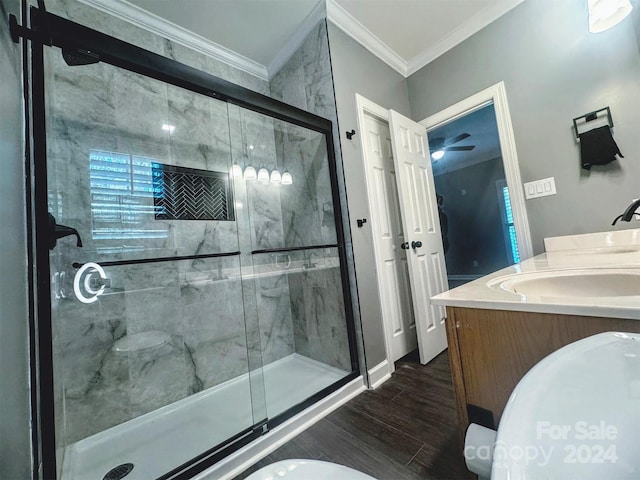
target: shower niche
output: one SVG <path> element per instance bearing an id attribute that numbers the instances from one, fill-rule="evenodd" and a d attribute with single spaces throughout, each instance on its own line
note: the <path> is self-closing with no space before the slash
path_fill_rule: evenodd
<path id="1" fill-rule="evenodd" d="M 31 16 L 51 33 L 53 48 L 32 40 L 33 77 L 43 79 L 34 85 L 34 175 L 38 284 L 51 294 L 37 296 L 39 343 L 50 342 L 50 351 L 41 350 L 39 396 L 53 400 L 41 410 L 43 468 L 59 479 L 100 479 L 127 469 L 126 479 L 183 478 L 202 470 L 359 376 L 330 121 L 245 89 L 34 8 Z M 50 212 L 58 222 L 76 229 L 84 246 L 78 247 L 73 237 L 61 238 L 50 252 L 42 246 L 48 233 L 39 220 Z M 102 62 L 68 66 L 58 47 L 72 43 L 81 51 L 91 51 Z M 281 174 L 252 179 L 247 166 Z"/>

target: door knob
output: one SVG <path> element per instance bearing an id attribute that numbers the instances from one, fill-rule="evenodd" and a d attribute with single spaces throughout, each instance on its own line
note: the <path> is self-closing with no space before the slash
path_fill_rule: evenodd
<path id="1" fill-rule="evenodd" d="M 401 248 L 404 250 L 408 249 L 409 247 L 409 242 L 404 242 L 401 244 Z"/>
<path id="2" fill-rule="evenodd" d="M 420 248 L 422 246 L 422 242 L 420 241 L 412 241 L 411 244 L 411 248 L 414 249 Z"/>

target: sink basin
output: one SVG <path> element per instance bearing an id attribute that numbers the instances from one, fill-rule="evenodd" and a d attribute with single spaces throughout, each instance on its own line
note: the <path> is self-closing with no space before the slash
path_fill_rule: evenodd
<path id="1" fill-rule="evenodd" d="M 556 270 L 544 272 L 519 273 L 500 277 L 492 280 L 487 284 L 490 288 L 497 289 L 525 296 L 548 297 L 609 297 L 640 296 L 640 269 L 618 269 L 611 269 Z"/>

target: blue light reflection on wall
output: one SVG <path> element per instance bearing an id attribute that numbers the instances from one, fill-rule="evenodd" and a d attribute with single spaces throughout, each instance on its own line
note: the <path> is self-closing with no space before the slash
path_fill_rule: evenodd
<path id="1" fill-rule="evenodd" d="M 516 232 L 513 219 L 513 215 L 508 188 L 506 185 L 502 190 L 504 200 L 506 217 L 510 241 L 511 246 L 511 250 L 514 263 L 519 263 L 520 259 L 518 247 L 517 243 Z"/>

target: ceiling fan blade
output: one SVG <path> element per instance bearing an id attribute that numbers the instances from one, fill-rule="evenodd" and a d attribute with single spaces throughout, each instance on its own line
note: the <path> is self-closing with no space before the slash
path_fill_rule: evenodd
<path id="1" fill-rule="evenodd" d="M 466 151 L 473 150 L 475 147 L 475 145 L 470 145 L 472 146 L 457 146 L 445 147 L 444 150 L 449 151 Z"/>
<path id="2" fill-rule="evenodd" d="M 445 144 L 445 139 L 442 137 L 435 137 L 437 138 L 429 139 L 429 144 L 432 150 L 436 150 L 442 148 Z"/>
<path id="3" fill-rule="evenodd" d="M 446 145 L 452 145 L 461 141 L 471 136 L 471 135 L 467 133 L 463 133 L 446 142 Z"/>

